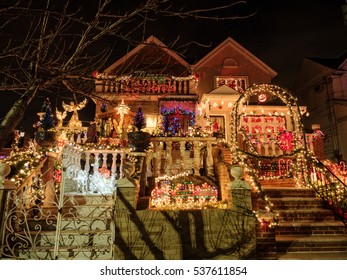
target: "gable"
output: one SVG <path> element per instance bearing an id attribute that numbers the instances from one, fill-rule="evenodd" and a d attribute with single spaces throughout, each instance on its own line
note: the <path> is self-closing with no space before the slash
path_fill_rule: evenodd
<path id="1" fill-rule="evenodd" d="M 223 86 L 218 87 L 207 94 L 210 96 L 213 95 L 235 95 L 239 96 L 241 94 L 232 88 L 226 85 L 221 85 Z"/>
<path id="2" fill-rule="evenodd" d="M 232 67 L 236 68 L 242 64 L 248 63 L 253 65 L 262 71 L 273 79 L 278 73 L 275 71 L 243 47 L 231 38 L 229 36 L 225 41 L 220 44 L 194 65 L 194 70 L 196 71 L 200 68 L 214 64 L 218 63 L 224 67 Z"/>
<path id="3" fill-rule="evenodd" d="M 302 87 L 306 86 L 313 85 L 323 77 L 331 74 L 333 70 L 329 67 L 322 64 L 312 59 L 308 58 L 304 58 L 303 62 L 301 66 L 295 82 L 294 89 L 295 90 Z"/>
<path id="4" fill-rule="evenodd" d="M 168 47 L 155 37 L 151 36 L 146 41 L 139 45 L 103 71 L 112 75 L 122 75 L 136 72 L 140 73 L 143 72 L 151 74 L 161 74 L 179 76 L 186 76 L 190 74 L 190 65 L 176 53 L 168 48 Z"/>
<path id="5" fill-rule="evenodd" d="M 346 70 L 347 70 L 347 52 L 342 59 L 342 63 L 339 65 L 339 69 Z"/>

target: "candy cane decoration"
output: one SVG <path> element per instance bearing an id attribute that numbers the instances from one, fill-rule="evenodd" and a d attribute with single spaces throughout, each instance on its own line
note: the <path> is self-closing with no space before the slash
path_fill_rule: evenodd
<path id="1" fill-rule="evenodd" d="M 343 174 L 346 170 L 346 163 L 343 161 L 341 161 L 339 165 L 340 166 L 340 170 Z"/>
<path id="2" fill-rule="evenodd" d="M 285 163 L 284 159 L 280 159 L 279 158 L 278 163 L 279 176 L 282 176 L 281 163 L 285 164 Z"/>

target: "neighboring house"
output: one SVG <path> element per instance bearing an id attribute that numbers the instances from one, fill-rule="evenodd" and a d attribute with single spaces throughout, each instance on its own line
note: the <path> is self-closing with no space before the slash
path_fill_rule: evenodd
<path id="1" fill-rule="evenodd" d="M 306 128 L 310 129 L 312 125 L 316 124 L 320 125 L 320 129 L 325 135 L 325 154 L 326 158 L 332 159 L 338 162 L 347 160 L 347 146 L 346 142 L 347 136 L 347 53 L 346 53 L 338 58 L 305 58 L 303 62 L 296 81 L 294 89 L 295 94 L 299 99 L 299 103 L 307 105 L 310 116 L 304 120 Z"/>

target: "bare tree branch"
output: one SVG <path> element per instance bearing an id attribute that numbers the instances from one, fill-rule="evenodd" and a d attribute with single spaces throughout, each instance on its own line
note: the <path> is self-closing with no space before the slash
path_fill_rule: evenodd
<path id="1" fill-rule="evenodd" d="M 253 13 L 237 16 L 233 15 L 232 10 L 235 6 L 245 5 L 247 1 L 227 1 L 227 4 L 216 5 L 214 1 L 205 1 L 203 5 L 189 3 L 183 6 L 181 1 L 157 0 L 150 0 L 136 1 L 135 5 L 120 3 L 115 4 L 110 0 L 89 1 L 88 6 L 82 5 L 84 1 L 54 0 L 29 1 L 25 0 L 0 0 L 0 34 L 2 38 L 0 45 L 0 96 L 11 94 L 20 97 L 10 109 L 0 124 L 0 148 L 2 147 L 18 124 L 31 101 L 39 94 L 46 95 L 61 95 L 63 90 L 71 94 L 76 94 L 94 99 L 102 100 L 102 96 L 94 94 L 94 81 L 91 76 L 92 71 L 104 68 L 114 50 L 123 43 L 127 45 L 136 45 L 142 43 L 148 24 L 166 17 L 191 18 L 202 20 L 231 20 L 248 17 Z M 193 44 L 203 46 L 197 42 L 192 41 L 180 47 L 184 49 Z M 178 49 L 178 43 L 179 36 L 169 47 Z M 147 69 L 137 69 L 125 67 L 121 70 L 128 72 Z M 169 67 L 171 62 L 168 60 L 161 70 L 163 72 Z M 164 56 L 158 55 L 158 59 L 166 60 Z M 81 6 L 76 5 L 77 1 Z"/>

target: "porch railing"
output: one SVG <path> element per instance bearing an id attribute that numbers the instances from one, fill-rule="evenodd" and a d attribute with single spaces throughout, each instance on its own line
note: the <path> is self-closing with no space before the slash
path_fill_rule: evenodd
<path id="1" fill-rule="evenodd" d="M 307 177 L 307 181 L 321 198 L 326 202 L 327 206 L 331 208 L 339 219 L 347 225 L 347 187 L 345 183 L 347 175 L 344 173 L 337 172 L 316 158 L 312 157 L 308 159 L 309 173 Z"/>
<path id="2" fill-rule="evenodd" d="M 62 152 L 62 160 L 64 166 L 76 166 L 76 169 L 85 171 L 87 173 L 93 172 L 97 171 L 101 173 L 106 173 L 116 179 L 122 178 L 124 177 L 123 170 L 123 165 L 125 161 L 129 156 L 131 150 L 97 150 L 99 149 L 84 150 L 78 146 L 70 145 L 66 145 Z"/>
<path id="3" fill-rule="evenodd" d="M 280 156 L 285 154 L 281 148 L 279 144 L 280 144 L 281 140 L 278 133 L 259 133 L 255 134 L 249 135 L 248 136 L 249 141 L 245 141 L 245 143 L 240 143 L 243 147 L 248 144 L 252 146 L 247 148 L 254 152 L 255 152 L 262 156 L 271 156 L 275 157 Z M 315 154 L 314 138 L 314 134 L 305 134 L 306 140 L 307 148 Z M 288 141 L 288 143 L 282 143 L 283 146 L 287 145 L 288 153 L 292 152 L 291 151 L 291 145 L 294 149 L 294 144 L 290 138 L 286 139 L 282 139 L 282 141 Z"/>
<path id="4" fill-rule="evenodd" d="M 153 172 L 154 178 L 164 174 L 171 176 L 180 172 L 184 172 L 189 171 L 195 174 L 199 174 L 201 168 L 205 168 L 207 177 L 214 175 L 213 168 L 212 143 L 217 139 L 213 137 L 152 137 L 151 141 L 153 144 Z"/>

